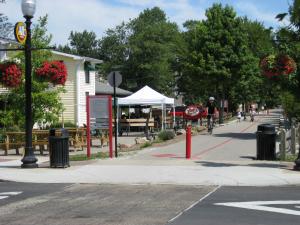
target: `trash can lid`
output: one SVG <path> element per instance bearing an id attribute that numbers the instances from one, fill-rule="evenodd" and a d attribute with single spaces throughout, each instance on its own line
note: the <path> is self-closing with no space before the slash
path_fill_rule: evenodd
<path id="1" fill-rule="evenodd" d="M 69 137 L 69 133 L 67 129 L 62 128 L 58 129 L 52 128 L 49 130 L 49 136 L 56 136 L 65 137 Z"/>
<path id="2" fill-rule="evenodd" d="M 61 131 L 61 136 L 64 137 L 68 137 L 69 135 L 69 133 L 67 129 L 62 128 L 60 129 Z"/>
<path id="3" fill-rule="evenodd" d="M 274 132 L 275 132 L 275 126 L 271 124 L 260 124 L 262 125 L 258 125 L 257 130 L 258 131 L 267 132 L 271 132 L 269 131 Z"/>

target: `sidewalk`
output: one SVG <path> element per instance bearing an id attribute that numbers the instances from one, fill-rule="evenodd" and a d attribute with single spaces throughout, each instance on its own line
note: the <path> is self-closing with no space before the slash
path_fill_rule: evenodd
<path id="1" fill-rule="evenodd" d="M 214 185 L 237 186 L 258 186 L 293 185 L 300 185 L 300 172 L 292 170 L 293 163 L 283 163 L 279 161 L 258 161 L 252 159 L 256 150 L 255 146 L 256 142 L 254 134 L 257 123 L 252 125 L 249 121 L 248 122 L 233 123 L 214 129 L 214 135 L 199 135 L 192 138 L 192 160 L 187 160 L 184 158 L 185 154 L 185 141 L 179 142 L 168 146 L 151 148 L 144 149 L 136 154 L 126 156 L 115 159 L 97 160 L 81 163 L 76 163 L 69 168 L 63 169 L 53 169 L 49 168 L 47 162 L 49 157 L 38 157 L 41 167 L 36 169 L 20 169 L 21 164 L 20 160 L 0 161 L 0 179 L 22 182 L 47 183 L 88 183 L 111 184 L 166 184 L 189 185 Z"/>

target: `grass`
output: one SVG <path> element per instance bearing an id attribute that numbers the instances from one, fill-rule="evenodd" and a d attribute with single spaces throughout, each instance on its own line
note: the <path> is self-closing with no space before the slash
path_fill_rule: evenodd
<path id="1" fill-rule="evenodd" d="M 152 146 L 152 142 L 146 142 L 140 146 L 141 150 L 143 148 L 146 148 Z"/>
<path id="2" fill-rule="evenodd" d="M 101 159 L 108 158 L 110 154 L 102 152 L 98 152 L 98 153 L 91 154 L 90 158 L 88 158 L 86 154 L 72 155 L 69 156 L 69 160 L 72 161 L 84 161 L 88 160 Z"/>
<path id="3" fill-rule="evenodd" d="M 286 156 L 285 160 L 281 160 L 284 161 L 289 162 L 293 162 L 297 159 L 297 155 L 286 155 Z"/>

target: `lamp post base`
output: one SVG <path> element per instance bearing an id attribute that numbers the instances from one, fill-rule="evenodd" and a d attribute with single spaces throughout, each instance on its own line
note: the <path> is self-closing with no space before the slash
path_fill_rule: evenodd
<path id="1" fill-rule="evenodd" d="M 295 161 L 294 170 L 300 171 L 300 147 L 299 149 L 298 156 L 296 160 Z"/>
<path id="2" fill-rule="evenodd" d="M 36 168 L 38 167 L 37 160 L 37 159 L 33 153 L 33 148 L 31 147 L 26 147 L 25 150 L 25 155 L 21 161 L 24 163 L 21 166 L 21 168 Z"/>
<path id="3" fill-rule="evenodd" d="M 299 158 L 300 154 L 299 152 L 299 155 L 297 159 L 295 161 L 294 170 L 300 171 L 300 156 Z"/>

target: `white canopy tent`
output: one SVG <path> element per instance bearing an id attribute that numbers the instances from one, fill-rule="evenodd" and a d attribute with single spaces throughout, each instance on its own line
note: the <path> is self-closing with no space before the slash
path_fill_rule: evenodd
<path id="1" fill-rule="evenodd" d="M 166 122 L 166 114 L 165 116 L 166 105 L 171 105 L 173 108 L 173 112 L 175 115 L 175 111 L 174 98 L 170 98 L 165 96 L 154 90 L 148 86 L 144 86 L 144 87 L 131 95 L 127 97 L 122 98 L 118 98 L 118 106 L 125 105 L 129 105 L 127 106 L 134 105 L 145 105 L 149 106 L 149 105 L 153 106 L 157 105 L 161 106 L 162 110 L 162 121 L 165 121 L 162 124 L 162 129 L 164 129 L 164 123 L 167 123 Z M 175 117 L 174 115 L 174 119 L 175 121 Z"/>

